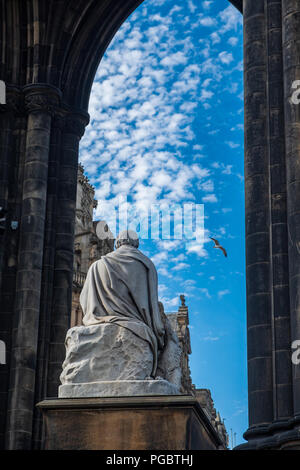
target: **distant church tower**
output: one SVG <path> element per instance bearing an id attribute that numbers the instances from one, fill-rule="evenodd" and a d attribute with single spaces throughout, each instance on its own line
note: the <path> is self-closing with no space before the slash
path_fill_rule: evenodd
<path id="1" fill-rule="evenodd" d="M 91 264 L 99 259 L 104 255 L 114 250 L 114 240 L 112 235 L 108 228 L 107 229 L 111 238 L 103 239 L 99 239 L 96 233 L 96 227 L 98 222 L 93 221 L 93 211 L 97 206 L 98 202 L 94 199 L 95 191 L 88 179 L 84 174 L 84 168 L 80 163 L 78 169 L 77 189 L 76 212 L 74 252 L 74 267 L 73 276 L 72 299 L 71 326 L 81 325 L 83 313 L 79 301 L 80 293 L 86 278 L 87 272 Z"/>

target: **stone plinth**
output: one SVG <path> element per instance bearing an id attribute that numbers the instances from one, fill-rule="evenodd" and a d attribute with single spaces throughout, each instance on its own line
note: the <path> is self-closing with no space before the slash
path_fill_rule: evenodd
<path id="1" fill-rule="evenodd" d="M 87 398 L 94 397 L 125 397 L 132 396 L 165 395 L 179 395 L 179 390 L 176 386 L 165 380 L 155 380 L 134 380 L 112 381 L 104 381 L 76 384 L 67 384 L 59 386 L 59 398 L 79 398 L 83 397 Z"/>
<path id="2" fill-rule="evenodd" d="M 59 399 L 45 400 L 37 405 L 42 411 L 46 429 L 45 448 L 49 450 L 212 450 L 223 448 L 220 438 L 212 426 L 196 399 L 190 396 L 162 396 L 158 397 L 146 397 L 70 399 Z"/>

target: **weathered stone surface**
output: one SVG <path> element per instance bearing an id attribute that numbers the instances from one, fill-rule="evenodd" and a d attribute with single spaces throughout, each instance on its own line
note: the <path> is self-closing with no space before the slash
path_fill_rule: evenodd
<path id="1" fill-rule="evenodd" d="M 149 344 L 137 336 L 127 328 L 113 323 L 74 327 L 69 330 L 66 337 L 66 358 L 63 364 L 63 371 L 60 377 L 62 384 L 59 388 L 59 398 L 76 397 L 98 397 L 148 395 L 175 395 L 180 394 L 181 375 L 180 370 L 180 361 L 181 351 L 176 337 L 169 340 L 168 349 L 162 358 L 160 372 L 165 373 L 174 383 L 169 382 L 161 377 L 156 379 L 150 378 L 153 367 L 153 355 Z"/>
<path id="2" fill-rule="evenodd" d="M 39 403 L 38 406 L 43 412 L 46 423 L 46 430 L 45 449 L 50 450 L 171 450 L 212 450 L 225 448 L 223 441 L 196 399 L 189 396 L 166 396 L 162 397 L 93 398 L 49 400 Z"/>
<path id="3" fill-rule="evenodd" d="M 179 389 L 176 386 L 165 380 L 161 379 L 150 379 L 148 380 L 126 380 L 104 381 L 76 384 L 67 384 L 59 386 L 59 398 L 67 398 L 110 397 L 148 396 L 171 395 L 180 395 Z"/>
<path id="4" fill-rule="evenodd" d="M 286 161 L 287 181 L 286 189 L 287 193 L 287 217 L 288 231 L 289 277 L 285 284 L 289 283 L 290 299 L 290 342 L 297 341 L 300 336 L 300 294 L 299 270 L 300 262 L 299 237 L 300 233 L 299 203 L 300 197 L 300 174 L 297 163 L 300 159 L 299 137 L 300 121 L 300 108 L 299 104 L 295 104 L 291 98 L 294 80 L 299 80 L 300 48 L 299 38 L 300 8 L 299 2 L 290 0 L 283 0 L 283 25 L 282 29 L 283 49 L 283 66 L 285 81 L 285 98 L 284 102 L 285 120 L 285 139 L 287 155 Z M 300 393 L 299 366 L 294 365 L 291 372 L 291 376 L 288 377 L 290 384 L 292 381 L 292 409 L 295 417 L 300 415 Z M 287 266 L 283 266 L 283 276 Z"/>
<path id="5" fill-rule="evenodd" d="M 180 346 L 178 338 L 175 333 L 170 323 L 169 319 L 165 316 L 166 339 L 164 348 L 160 355 L 158 360 L 157 375 L 158 377 L 162 377 L 172 384 L 176 387 L 178 392 L 180 390 L 182 383 L 182 378 L 181 359 L 183 352 Z"/>
<path id="6" fill-rule="evenodd" d="M 133 332 L 126 328 L 115 324 L 105 324 L 75 327 L 69 330 L 66 337 L 66 358 L 63 364 L 63 371 L 60 377 L 62 385 L 68 384 L 109 381 L 128 380 L 144 380 L 151 375 L 153 363 L 153 356 L 149 344 L 136 336 Z"/>

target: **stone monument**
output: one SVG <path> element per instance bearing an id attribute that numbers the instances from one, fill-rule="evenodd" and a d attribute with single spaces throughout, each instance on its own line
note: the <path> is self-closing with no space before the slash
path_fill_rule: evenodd
<path id="1" fill-rule="evenodd" d="M 116 250 L 103 256 L 90 266 L 80 297 L 83 316 L 82 325 L 69 329 L 66 336 L 66 355 L 61 376 L 58 399 L 44 400 L 36 406 L 42 411 L 45 428 L 45 450 L 168 450 L 225 449 L 226 445 L 195 397 L 182 388 L 182 351 L 177 334 L 158 299 L 157 273 L 154 264 L 138 249 L 139 241 L 136 233 L 127 229 L 116 238 Z"/>
<path id="2" fill-rule="evenodd" d="M 117 237 L 115 251 L 107 254 L 90 266 L 80 297 L 80 301 L 83 312 L 83 325 L 71 328 L 66 334 L 66 357 L 64 362 L 59 393 L 59 398 L 99 397 L 163 395 L 180 395 L 181 371 L 180 363 L 181 351 L 178 339 L 174 333 L 165 314 L 159 304 L 158 297 L 157 272 L 152 262 L 138 249 L 139 243 L 137 233 L 127 229 Z"/>

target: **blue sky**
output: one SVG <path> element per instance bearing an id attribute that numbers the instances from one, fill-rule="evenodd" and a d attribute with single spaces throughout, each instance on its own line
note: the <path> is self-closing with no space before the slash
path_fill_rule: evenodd
<path id="1" fill-rule="evenodd" d="M 225 0 L 204 1 L 146 0 L 123 25 L 114 38 L 100 64 L 92 90 L 89 109 L 91 121 L 81 142 L 80 159 L 96 191 L 96 198 L 99 202 L 94 217 L 110 221 L 111 211 L 107 211 L 108 203 L 115 207 L 121 194 L 138 208 L 149 208 L 153 204 L 204 204 L 205 226 L 204 245 L 199 238 L 192 241 L 180 240 L 141 240 L 140 249 L 154 260 L 159 276 L 159 295 L 167 312 L 176 311 L 179 305 L 179 294 L 185 294 L 189 309 L 192 350 L 190 361 L 193 382 L 197 387 L 211 389 L 215 405 L 225 422 L 228 431 L 236 432 L 236 444 L 243 442 L 242 434 L 247 428 L 246 327 L 244 229 L 242 27 L 242 16 Z M 210 236 L 218 239 L 228 251 L 228 258 L 213 248 Z"/>

